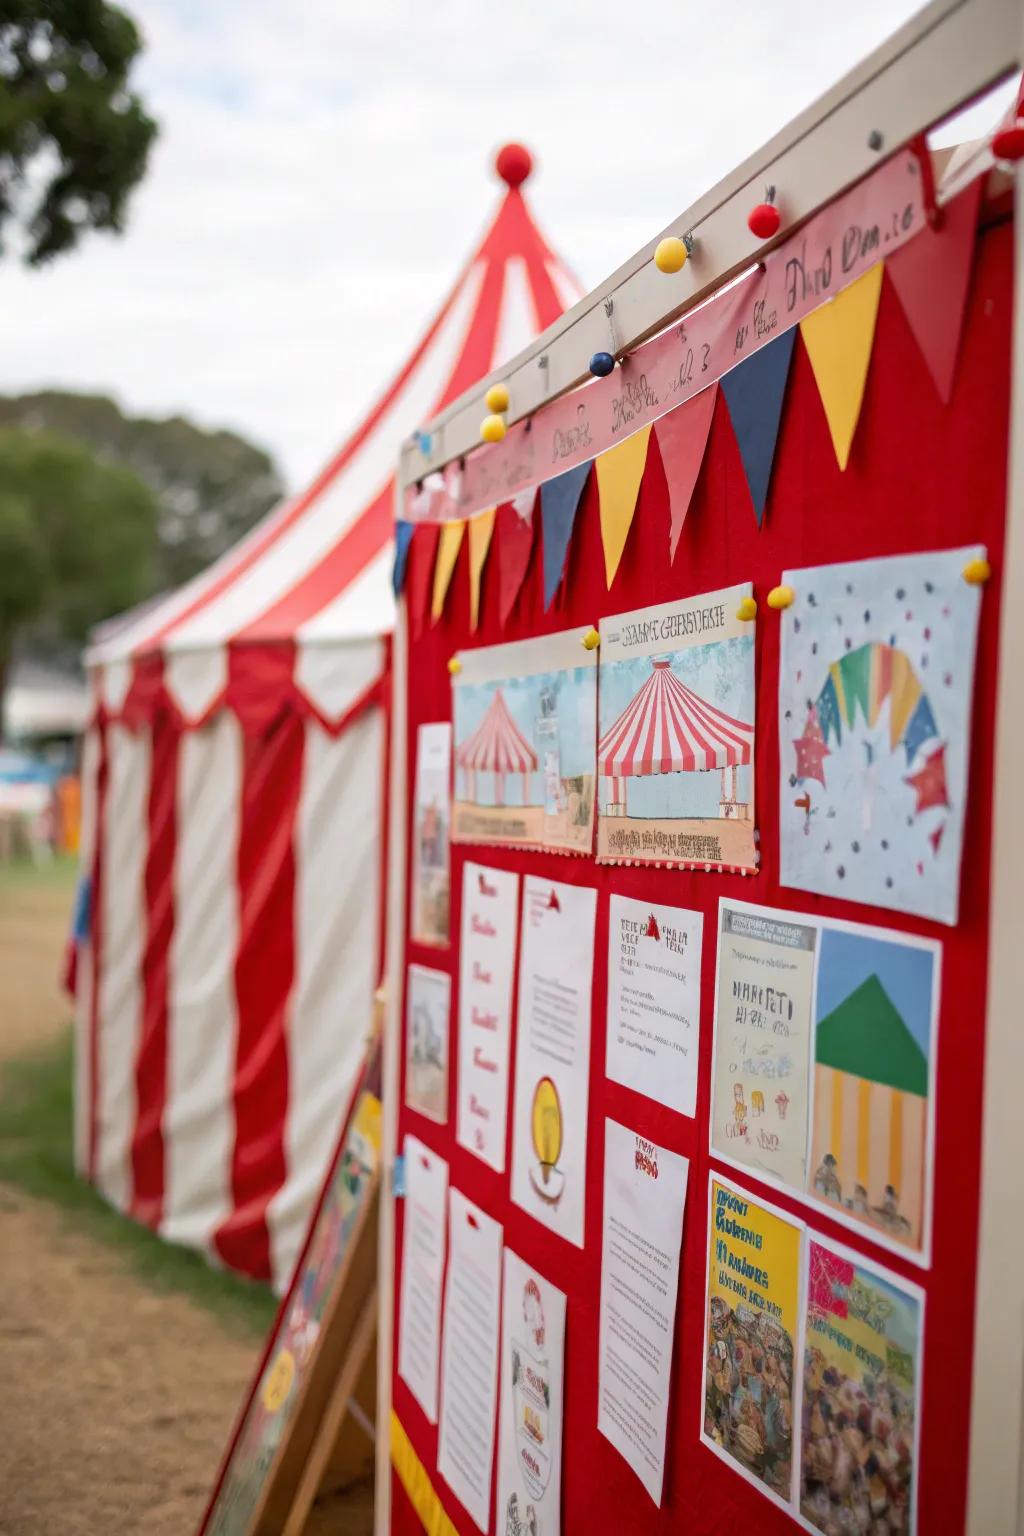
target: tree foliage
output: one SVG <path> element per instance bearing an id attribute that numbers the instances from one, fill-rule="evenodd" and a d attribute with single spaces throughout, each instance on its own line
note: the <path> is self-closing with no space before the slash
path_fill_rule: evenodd
<path id="1" fill-rule="evenodd" d="M 85 446 L 51 434 L 0 430 L 0 695 L 15 641 L 31 626 L 45 625 L 54 635 L 80 644 L 93 624 L 130 606 L 152 591 L 157 515 L 154 494 L 130 469 L 103 461 Z"/>
<path id="2" fill-rule="evenodd" d="M 154 590 L 165 590 L 180 585 L 233 545 L 284 493 L 277 469 L 268 454 L 232 432 L 203 430 L 182 417 L 160 420 L 126 417 L 109 397 L 53 391 L 15 397 L 0 396 L 0 428 L 7 426 L 50 431 L 81 441 L 108 458 L 133 470 L 152 489 L 158 500 L 158 540 L 153 569 Z"/>
<path id="3" fill-rule="evenodd" d="M 142 43 L 136 25 L 124 11 L 102 0 L 0 0 L 0 253 L 7 248 L 12 225 L 24 230 L 24 260 L 35 267 L 73 248 L 88 229 L 122 232 L 129 195 L 143 175 L 157 127 L 128 81 Z"/>

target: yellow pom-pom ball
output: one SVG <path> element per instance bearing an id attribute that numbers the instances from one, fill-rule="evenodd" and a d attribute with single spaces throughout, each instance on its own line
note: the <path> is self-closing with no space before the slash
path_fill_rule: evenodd
<path id="1" fill-rule="evenodd" d="M 497 414 L 490 414 L 481 422 L 480 433 L 481 439 L 487 443 L 496 443 L 501 442 L 506 434 L 506 426 L 502 417 Z"/>
<path id="2" fill-rule="evenodd" d="M 485 396 L 485 403 L 489 411 L 493 413 L 500 413 L 508 410 L 510 402 L 508 387 L 503 383 L 491 385 Z"/>
<path id="3" fill-rule="evenodd" d="M 742 622 L 748 622 L 754 619 L 757 613 L 757 604 L 752 596 L 746 596 L 740 602 L 736 612 L 736 619 Z"/>
<path id="4" fill-rule="evenodd" d="M 461 661 L 457 655 L 453 655 L 449 660 L 447 664 L 448 671 L 453 677 L 459 674 L 462 669 L 462 665 Z"/>
<path id="5" fill-rule="evenodd" d="M 987 559 L 980 557 L 968 562 L 963 569 L 962 574 L 963 578 L 968 584 L 977 585 L 986 583 L 991 575 L 991 568 Z"/>
<path id="6" fill-rule="evenodd" d="M 597 648 L 600 643 L 600 637 L 598 632 L 595 628 L 591 627 L 582 637 L 581 643 L 586 650 L 591 651 Z"/>
<path id="7" fill-rule="evenodd" d="M 768 604 L 772 609 L 779 610 L 787 608 L 793 603 L 795 596 L 794 590 L 790 587 L 785 585 L 781 585 L 772 589 L 769 593 L 767 599 Z"/>
<path id="8" fill-rule="evenodd" d="M 677 237 L 670 236 L 661 240 L 656 248 L 654 258 L 655 264 L 659 271 L 668 274 L 674 274 L 681 270 L 687 259 L 688 252 L 684 241 Z"/>

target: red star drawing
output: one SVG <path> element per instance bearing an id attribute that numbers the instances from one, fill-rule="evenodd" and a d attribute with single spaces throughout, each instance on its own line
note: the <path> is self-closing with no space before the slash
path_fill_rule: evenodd
<path id="1" fill-rule="evenodd" d="M 946 746 L 943 744 L 928 755 L 920 769 L 913 774 L 906 777 L 904 781 L 915 790 L 917 797 L 915 816 L 932 807 L 949 807 L 944 755 Z"/>
<path id="2" fill-rule="evenodd" d="M 804 732 L 802 736 L 794 739 L 793 743 L 796 753 L 796 774 L 798 779 L 813 779 L 825 787 L 824 758 L 831 755 L 825 743 L 823 734 L 816 710 L 813 708 L 809 710 Z"/>

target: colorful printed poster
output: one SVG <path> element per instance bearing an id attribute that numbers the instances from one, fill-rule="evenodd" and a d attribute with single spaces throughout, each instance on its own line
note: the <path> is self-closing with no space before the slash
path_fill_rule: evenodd
<path id="1" fill-rule="evenodd" d="M 406 1135 L 404 1142 L 405 1189 L 399 1323 L 398 1370 L 432 1424 L 437 1423 L 442 1284 L 444 1270 L 448 1179 L 448 1164 L 413 1136 Z"/>
<path id="2" fill-rule="evenodd" d="M 449 942 L 450 790 L 452 727 L 448 721 L 421 725 L 417 732 L 414 815 L 411 937 L 414 942 L 446 946 Z"/>
<path id="3" fill-rule="evenodd" d="M 810 1529 L 824 1533 L 855 1532 L 868 1536 L 911 1536 L 915 1533 L 924 1293 L 851 1252 L 809 1234 L 806 1283 L 799 1511 Z"/>
<path id="4" fill-rule="evenodd" d="M 407 971 L 405 1104 L 410 1108 L 441 1124 L 447 1123 L 448 1115 L 448 1086 L 450 979 L 448 973 L 411 963 Z"/>
<path id="5" fill-rule="evenodd" d="M 703 918 L 699 912 L 613 895 L 610 901 L 608 953 L 607 1077 L 689 1117 L 695 1115 L 697 1087 Z"/>
<path id="6" fill-rule="evenodd" d="M 679 1264 L 689 1167 L 688 1161 L 611 1120 L 605 1120 L 604 1212 L 599 1330 L 599 1431 L 614 1445 L 634 1471 L 658 1508 L 663 1496 L 666 1432 L 676 1311 Z"/>
<path id="7" fill-rule="evenodd" d="M 502 1275 L 502 1227 L 452 1187 L 449 1208 L 449 1259 L 446 1285 L 438 1455 L 439 1471 L 484 1535 L 489 1531 L 498 1379 L 499 1318 Z"/>
<path id="8" fill-rule="evenodd" d="M 956 922 L 967 789 L 970 721 L 981 588 L 963 580 L 964 565 L 985 553 L 980 546 L 784 572 L 782 580 L 796 593 L 782 620 L 779 702 L 781 884 L 897 910 L 952 924 Z"/>
<path id="9" fill-rule="evenodd" d="M 501 1354 L 501 1392 L 497 1508 L 497 1530 L 501 1536 L 560 1536 L 564 1352 L 566 1297 L 506 1247 L 504 1258 L 504 1291 Z"/>
<path id="10" fill-rule="evenodd" d="M 940 951 L 935 943 L 848 925 L 822 925 L 815 1006 L 813 1114 L 808 1187 L 812 1196 L 828 1204 L 848 1225 L 869 1228 L 872 1237 L 897 1251 L 911 1250 L 926 1260 L 930 1250 L 930 1193 L 936 1016 L 939 993 Z"/>
<path id="11" fill-rule="evenodd" d="M 794 1500 L 797 1345 L 798 1338 L 802 1226 L 713 1173 L 710 1178 L 707 1296 L 701 1438 L 708 1446 L 775 1501 L 790 1510 Z"/>
<path id="12" fill-rule="evenodd" d="M 691 868 L 753 871 L 756 866 L 754 823 L 754 636 L 752 623 L 737 618 L 738 605 L 753 592 L 748 583 L 681 601 L 602 619 L 599 733 L 598 754 L 598 859 L 602 862 L 644 862 Z"/>
<path id="13" fill-rule="evenodd" d="M 582 646 L 582 631 L 575 630 L 508 644 L 461 652 L 453 687 L 455 739 L 455 796 L 452 839 L 459 843 L 486 843 L 591 854 L 593 835 L 597 698 L 597 653 Z"/>
<path id="14" fill-rule="evenodd" d="M 516 874 L 466 862 L 463 872 L 460 959 L 457 1108 L 456 1141 L 499 1172 L 504 1172 L 511 1028 L 512 989 L 520 876 Z"/>
<path id="15" fill-rule="evenodd" d="M 591 1020 L 591 1006 L 596 890 L 529 876 L 525 877 L 520 959 L 512 1146 L 511 1200 L 576 1246 L 583 1247 Z"/>
<path id="16" fill-rule="evenodd" d="M 899 932 L 721 900 L 712 1083 L 711 1149 L 714 1155 L 812 1203 L 825 1206 L 833 1218 L 923 1265 L 930 1259 L 937 1019 L 942 948 L 935 942 Z"/>
<path id="17" fill-rule="evenodd" d="M 752 907 L 722 898 L 720 905 L 712 1089 L 711 1147 L 719 1156 L 800 1191 L 804 1188 L 806 1172 L 812 1005 L 817 928 L 780 911 Z"/>
<path id="18" fill-rule="evenodd" d="M 313 1225 L 313 1230 L 285 1306 L 275 1322 L 273 1341 L 230 1451 L 222 1482 L 202 1527 L 205 1536 L 247 1536 L 267 1476 L 295 1409 L 317 1347 L 322 1321 L 379 1158 L 381 1138 L 381 1103 L 376 1094 L 364 1089 L 358 1100 Z"/>

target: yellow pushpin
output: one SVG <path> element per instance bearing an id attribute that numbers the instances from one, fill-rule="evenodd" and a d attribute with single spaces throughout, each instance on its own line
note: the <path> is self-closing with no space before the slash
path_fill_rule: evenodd
<path id="1" fill-rule="evenodd" d="M 681 270 L 685 263 L 689 253 L 685 241 L 679 237 L 669 236 L 661 240 L 657 245 L 654 256 L 655 265 L 660 272 L 667 274 L 674 274 Z"/>
<path id="2" fill-rule="evenodd" d="M 462 669 L 462 665 L 461 661 L 457 655 L 453 655 L 448 661 L 447 666 L 450 675 L 454 677 L 460 673 Z"/>
<path id="3" fill-rule="evenodd" d="M 600 639 L 599 632 L 593 626 L 582 636 L 581 641 L 583 647 L 589 651 L 596 649 L 600 643 Z"/>
<path id="4" fill-rule="evenodd" d="M 482 440 L 487 443 L 500 443 L 506 434 L 506 426 L 502 416 L 495 414 L 490 414 L 483 419 L 480 429 L 480 435 Z"/>
<path id="5" fill-rule="evenodd" d="M 771 590 L 767 597 L 767 603 L 772 609 L 779 610 L 785 609 L 793 603 L 795 596 L 794 590 L 789 585 L 779 585 Z"/>
<path id="6" fill-rule="evenodd" d="M 991 565 L 985 557 L 979 557 L 969 561 L 962 570 L 963 579 L 970 585 L 981 585 L 987 582 L 991 575 Z"/>
<path id="7" fill-rule="evenodd" d="M 745 596 L 740 602 L 736 612 L 736 619 L 742 622 L 748 622 L 754 619 L 757 613 L 757 604 L 752 596 Z"/>
<path id="8" fill-rule="evenodd" d="M 488 411 L 495 413 L 500 413 L 508 410 L 510 399 L 508 388 L 504 383 L 498 383 L 491 386 L 486 392 L 485 401 Z"/>

